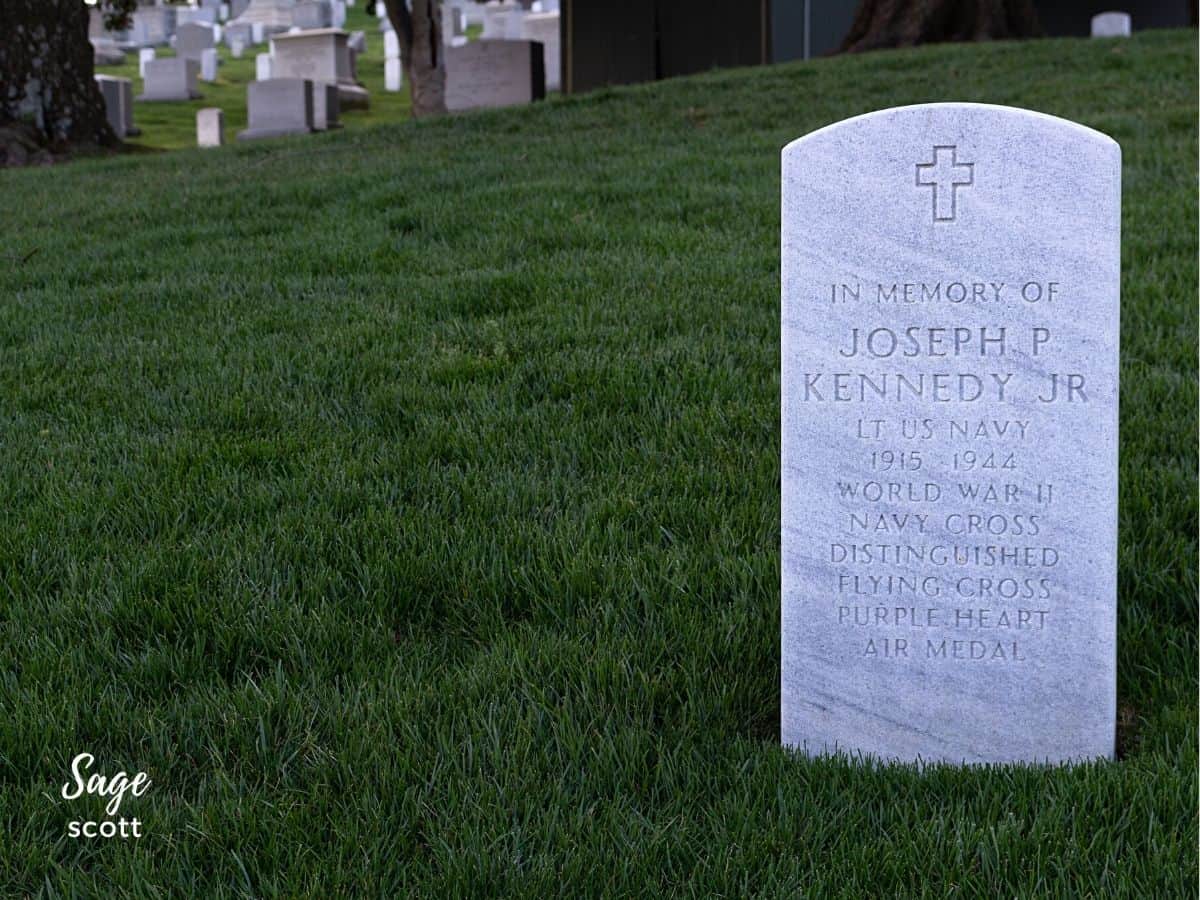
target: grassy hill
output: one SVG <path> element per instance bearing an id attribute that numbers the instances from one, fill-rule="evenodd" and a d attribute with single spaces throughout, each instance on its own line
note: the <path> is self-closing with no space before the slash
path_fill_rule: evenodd
<path id="1" fill-rule="evenodd" d="M 1120 41 L 1058 41 L 933 48 L 706 75 L 516 109 L 205 151 L 128 156 L 1 174 L 0 354 L 0 780 L 0 896 L 461 896 L 1188 897 L 1196 885 L 1197 368 L 1196 32 L 1179 30 Z M 1066 770 L 896 768 L 794 759 L 778 747 L 779 148 L 820 125 L 876 108 L 938 99 L 1019 105 L 1074 119 L 1116 137 L 1124 151 L 1119 674 L 1122 760 Z M 144 823 L 141 840 L 70 840 L 68 821 L 98 817 L 100 804 L 60 798 L 71 758 L 87 750 L 103 772 L 148 770 L 154 786 L 120 810 Z"/>

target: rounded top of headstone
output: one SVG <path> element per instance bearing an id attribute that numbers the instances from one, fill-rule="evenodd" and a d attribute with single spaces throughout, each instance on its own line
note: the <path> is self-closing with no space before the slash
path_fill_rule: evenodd
<path id="1" fill-rule="evenodd" d="M 931 124 L 953 127 L 957 117 L 963 126 L 979 127 L 989 117 L 994 120 L 1005 118 L 1034 125 L 1059 129 L 1063 132 L 1075 132 L 1079 138 L 1110 145 L 1120 155 L 1120 146 L 1111 136 L 1076 122 L 1044 113 L 1019 107 L 969 102 L 937 102 L 893 107 L 877 110 L 836 122 L 794 139 L 782 148 L 784 154 L 807 142 L 831 136 L 835 133 L 854 130 L 876 122 L 897 121 L 923 116 L 929 117 Z"/>

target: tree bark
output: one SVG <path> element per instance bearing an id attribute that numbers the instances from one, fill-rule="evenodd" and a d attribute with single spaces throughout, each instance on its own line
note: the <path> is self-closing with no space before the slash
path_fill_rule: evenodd
<path id="1" fill-rule="evenodd" d="M 862 0 L 850 29 L 839 50 L 849 53 L 930 43 L 961 41 L 977 41 L 1040 37 L 1042 32 L 1032 0 Z"/>
<path id="2" fill-rule="evenodd" d="M 30 142 L 56 153 L 72 146 L 91 144 L 112 145 L 118 141 L 107 121 L 103 98 L 93 78 L 94 70 L 93 49 L 88 39 L 89 12 L 82 0 L 0 0 L 0 111 L 0 164 L 19 164 L 29 160 Z"/>
<path id="3" fill-rule="evenodd" d="M 417 117 L 445 114 L 445 69 L 440 0 L 411 0 L 411 13 L 404 0 L 384 0 L 389 18 L 400 39 L 403 70 L 409 84 L 412 116 Z"/>

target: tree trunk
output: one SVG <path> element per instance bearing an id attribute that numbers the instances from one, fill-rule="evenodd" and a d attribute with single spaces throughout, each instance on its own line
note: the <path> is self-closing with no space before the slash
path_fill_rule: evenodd
<path id="1" fill-rule="evenodd" d="M 90 12 L 82 0 L 0 0 L 0 113 L 0 164 L 19 164 L 30 160 L 31 144 L 56 153 L 70 146 L 93 144 L 112 145 L 118 142 L 108 123 L 103 98 L 93 78 L 94 69 L 93 50 L 88 37 Z"/>
<path id="2" fill-rule="evenodd" d="M 840 48 L 840 52 L 856 52 L 940 42 L 993 40 L 1038 37 L 1042 32 L 1032 0 L 862 0 L 850 29 Z"/>
<path id="3" fill-rule="evenodd" d="M 411 0 L 411 13 L 403 0 L 385 0 L 389 18 L 400 39 L 403 67 L 410 91 L 412 116 L 419 117 L 445 114 L 445 66 L 442 39 L 441 0 Z"/>

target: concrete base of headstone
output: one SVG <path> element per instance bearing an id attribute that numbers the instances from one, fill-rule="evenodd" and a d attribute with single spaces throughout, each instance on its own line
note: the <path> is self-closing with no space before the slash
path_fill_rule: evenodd
<path id="1" fill-rule="evenodd" d="M 197 146 L 202 147 L 218 147 L 224 145 L 224 128 L 223 111 L 219 108 L 205 108 L 197 111 Z"/>
<path id="2" fill-rule="evenodd" d="M 310 80 L 291 78 L 277 78 L 253 82 L 247 85 L 248 116 L 248 128 L 238 134 L 239 141 L 310 133 L 314 131 L 314 119 L 313 84 Z"/>

